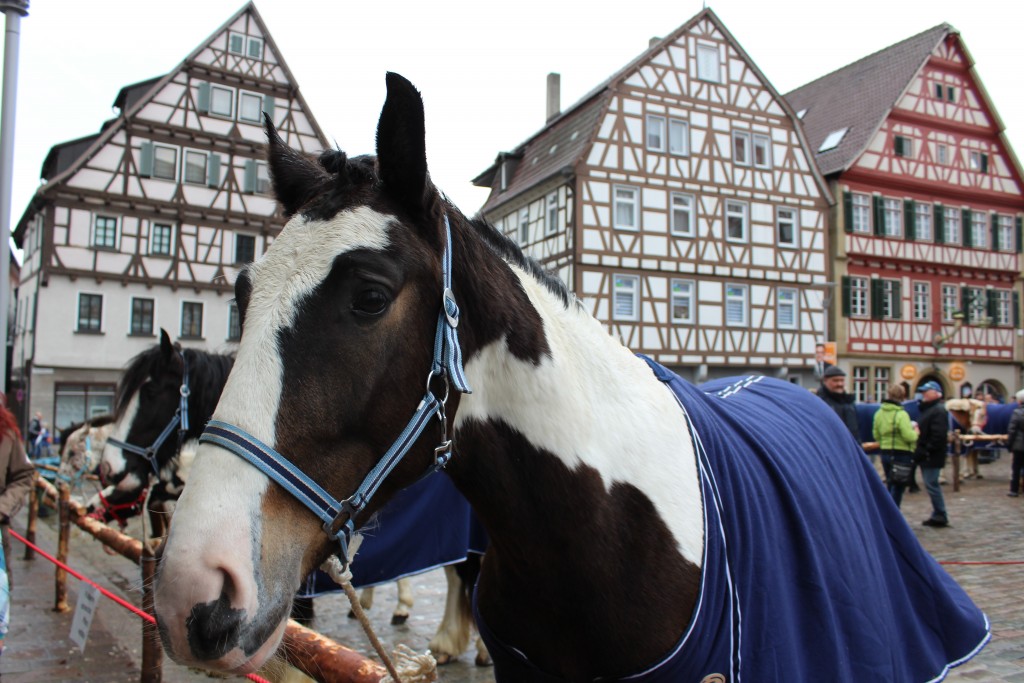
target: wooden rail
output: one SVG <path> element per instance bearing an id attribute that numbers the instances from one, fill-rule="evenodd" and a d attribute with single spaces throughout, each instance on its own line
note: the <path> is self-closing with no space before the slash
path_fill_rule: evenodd
<path id="1" fill-rule="evenodd" d="M 960 459 L 964 449 L 970 450 L 975 442 L 990 443 L 1006 441 L 1008 435 L 976 434 L 965 434 L 955 431 L 949 433 L 949 440 L 953 447 L 952 467 L 953 471 L 953 491 L 957 493 L 960 489 Z M 866 452 L 877 450 L 880 443 L 876 441 L 862 442 L 862 449 Z"/>

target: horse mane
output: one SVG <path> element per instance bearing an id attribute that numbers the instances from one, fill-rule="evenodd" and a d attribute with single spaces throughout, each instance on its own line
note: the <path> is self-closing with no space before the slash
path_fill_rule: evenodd
<path id="1" fill-rule="evenodd" d="M 183 353 L 189 368 L 189 381 L 192 392 L 190 400 L 196 403 L 196 407 L 207 410 L 211 415 L 234 361 L 234 354 L 218 354 L 188 347 Z M 116 388 L 114 418 L 119 421 L 123 417 L 131 398 L 151 376 L 164 369 L 165 359 L 159 343 L 137 354 L 130 360 Z"/>

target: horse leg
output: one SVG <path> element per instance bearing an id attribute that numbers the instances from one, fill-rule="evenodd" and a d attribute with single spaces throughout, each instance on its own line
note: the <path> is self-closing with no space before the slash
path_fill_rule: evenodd
<path id="1" fill-rule="evenodd" d="M 359 599 L 359 603 L 364 611 L 369 611 L 372 607 L 374 596 L 374 587 L 369 587 L 362 589 Z M 352 619 L 356 618 L 355 613 L 351 608 L 348 614 L 348 618 Z"/>
<path id="2" fill-rule="evenodd" d="M 409 611 L 413 604 L 413 595 L 411 579 L 407 578 L 397 579 L 398 597 L 398 604 L 392 615 L 391 622 L 392 625 L 400 625 L 406 623 L 409 616 Z"/>
<path id="3" fill-rule="evenodd" d="M 428 646 L 438 665 L 447 664 L 460 656 L 468 647 L 470 635 L 469 625 L 472 619 L 471 608 L 467 611 L 464 596 L 465 591 L 461 580 L 453 566 L 445 566 L 444 570 L 447 583 L 447 592 L 443 617 L 437 631 Z"/>

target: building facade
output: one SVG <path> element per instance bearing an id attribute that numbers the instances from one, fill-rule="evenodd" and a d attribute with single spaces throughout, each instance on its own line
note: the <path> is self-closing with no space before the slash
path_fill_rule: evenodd
<path id="1" fill-rule="evenodd" d="M 14 236 L 24 255 L 15 317 L 12 380 L 22 416 L 39 411 L 56 428 L 112 410 L 114 386 L 128 360 L 157 341 L 161 327 L 184 346 L 230 351 L 240 334 L 238 312 L 233 302 L 233 282 L 240 268 L 260 255 L 285 223 L 272 195 L 264 153 L 263 115 L 270 116 L 288 145 L 314 154 L 328 143 L 300 94 L 298 86 L 255 7 L 250 2 L 226 22 L 167 75 L 123 88 L 113 103 L 119 114 L 94 135 L 54 146 L 43 165 L 41 186 L 22 216 Z"/>
<path id="2" fill-rule="evenodd" d="M 1022 170 L 1003 132 L 1003 124 L 987 95 L 959 33 L 945 23 L 882 50 L 789 93 L 786 98 L 801 117 L 818 162 L 837 200 L 831 222 L 836 289 L 830 313 L 840 364 L 850 376 L 857 399 L 880 401 L 891 383 L 903 381 L 911 392 L 929 378 L 941 382 L 948 395 L 970 395 L 983 388 L 1008 398 L 1020 387 L 1021 340 L 1020 331 Z"/>
<path id="3" fill-rule="evenodd" d="M 693 380 L 750 372 L 775 375 L 810 385 L 815 342 L 825 333 L 823 301 L 829 279 L 826 221 L 831 197 L 793 112 L 711 10 L 704 10 L 664 39 L 653 41 L 649 49 L 564 113 L 557 110 L 557 81 L 549 81 L 549 120 L 545 128 L 510 152 L 503 153 L 473 183 L 492 189 L 481 212 L 533 256 L 560 275 L 589 310 L 631 349 L 647 354 Z"/>

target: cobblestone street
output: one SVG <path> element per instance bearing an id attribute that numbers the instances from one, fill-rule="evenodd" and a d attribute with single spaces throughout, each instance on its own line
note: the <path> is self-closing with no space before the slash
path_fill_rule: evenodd
<path id="1" fill-rule="evenodd" d="M 984 564 L 946 564 L 946 568 L 987 613 L 992 623 L 993 640 L 978 657 L 953 671 L 947 681 L 1024 683 L 1024 566 L 986 563 L 1024 560 L 1024 498 L 1008 498 L 1009 459 L 1005 457 L 981 468 L 985 479 L 964 482 L 960 492 L 953 492 L 951 484 L 943 487 L 952 525 L 941 530 L 920 526 L 931 510 L 926 492 L 905 495 L 903 506 L 904 515 L 926 548 L 940 561 Z M 61 681 L 132 682 L 140 680 L 141 640 L 138 618 L 108 601 L 101 601 L 84 655 L 68 640 L 72 615 L 53 613 L 54 587 L 52 566 L 41 557 L 25 562 L 22 545 L 15 540 L 13 564 L 15 583 L 10 632 L 0 666 L 4 683 L 40 683 Z M 414 578 L 415 604 L 407 625 L 390 626 L 390 615 L 398 597 L 392 584 L 379 589 L 370 615 L 379 636 L 389 649 L 402 642 L 417 650 L 425 650 L 440 618 L 445 594 L 444 571 L 438 570 Z M 76 529 L 71 542 L 71 565 L 106 588 L 138 604 L 140 579 L 136 567 L 123 558 L 105 554 L 99 544 Z M 347 618 L 348 602 L 341 594 L 317 599 L 315 629 L 363 653 L 373 652 L 356 621 Z M 440 669 L 440 681 L 447 683 L 489 683 L 494 680 L 492 670 L 474 666 L 472 651 L 454 663 Z M 165 662 L 164 680 L 170 683 L 211 680 L 205 675 Z M 38 545 L 51 553 L 56 547 L 55 517 L 40 521 Z M 69 603 L 74 606 L 79 590 L 79 581 L 69 580 Z M 24 529 L 24 512 L 13 527 L 20 532 Z M 137 526 L 128 531 L 138 534 Z"/>

